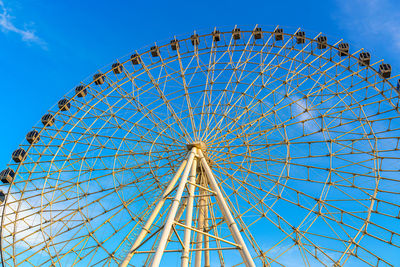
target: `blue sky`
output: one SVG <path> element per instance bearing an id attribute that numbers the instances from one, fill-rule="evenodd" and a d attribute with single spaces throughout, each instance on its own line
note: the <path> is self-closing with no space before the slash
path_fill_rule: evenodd
<path id="1" fill-rule="evenodd" d="M 0 120 L 3 127 L 0 140 L 0 169 L 4 168 L 11 158 L 11 154 L 25 138 L 25 134 L 40 120 L 41 116 L 65 94 L 81 81 L 106 65 L 111 65 L 115 60 L 144 46 L 151 45 L 156 41 L 160 43 L 169 42 L 174 35 L 186 34 L 191 35 L 194 30 L 207 33 L 219 26 L 236 26 L 252 29 L 256 23 L 272 30 L 277 25 L 286 26 L 294 31 L 299 27 L 305 30 L 311 36 L 320 32 L 330 36 L 342 38 L 353 46 L 363 47 L 373 55 L 374 59 L 381 58 L 392 65 L 394 74 L 398 74 L 400 70 L 400 4 L 394 0 L 354 1 L 345 0 L 325 1 L 192 1 L 97 1 L 40 1 L 34 0 L 14 1 L 0 0 L 0 63 L 2 102 L 0 113 Z"/>
<path id="2" fill-rule="evenodd" d="M 367 48 L 374 55 L 392 64 L 394 72 L 400 68 L 400 4 L 394 0 L 350 1 L 339 0 L 331 1 L 184 1 L 64 1 L 34 0 L 14 1 L 0 0 L 0 63 L 2 102 L 0 118 L 3 128 L 0 140 L 0 166 L 6 166 L 12 152 L 19 144 L 33 125 L 39 121 L 42 115 L 66 93 L 83 79 L 91 75 L 102 66 L 110 64 L 116 59 L 144 46 L 150 45 L 156 41 L 163 42 L 169 41 L 175 34 L 190 34 L 195 30 L 202 32 L 209 32 L 216 26 L 237 25 L 252 28 L 255 24 L 266 25 L 281 25 L 295 28 L 300 27 L 309 32 L 322 32 L 330 36 L 342 38 L 354 46 Z"/>

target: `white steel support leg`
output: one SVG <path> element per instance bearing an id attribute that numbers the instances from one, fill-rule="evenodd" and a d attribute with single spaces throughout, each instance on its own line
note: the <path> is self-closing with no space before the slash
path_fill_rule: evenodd
<path id="1" fill-rule="evenodd" d="M 152 213 L 148 219 L 145 225 L 140 232 L 130 250 L 130 251 L 125 258 L 119 265 L 119 267 L 126 267 L 135 253 L 136 250 L 144 239 L 146 235 L 151 231 L 149 230 L 155 219 L 159 213 L 165 202 L 166 198 L 170 193 L 173 189 L 175 185 L 182 173 L 182 172 L 187 164 L 188 160 L 185 158 L 171 181 L 165 190 L 160 200 L 156 205 Z"/>
<path id="2" fill-rule="evenodd" d="M 187 204 L 187 200 L 185 199 L 183 199 L 182 202 L 182 204 L 177 212 L 177 213 L 174 220 L 177 221 L 179 221 L 183 213 L 186 208 Z M 169 235 L 168 239 L 169 241 L 173 233 L 173 231 L 171 231 Z"/>
<path id="3" fill-rule="evenodd" d="M 200 199 L 198 205 L 198 211 L 199 209 L 198 218 L 198 223 L 197 227 L 199 231 L 204 231 L 204 227 L 205 209 L 205 198 L 204 194 L 205 194 L 204 190 L 201 188 L 199 189 Z M 203 236 L 201 233 L 197 233 L 196 240 L 196 244 L 195 263 L 195 267 L 201 267 L 202 256 L 202 252 Z M 201 175 L 199 180 L 199 184 L 203 186 L 204 186 L 204 179 L 203 175 Z"/>
<path id="4" fill-rule="evenodd" d="M 209 237 L 210 236 L 206 235 L 204 237 L 204 258 L 205 262 L 204 263 L 204 267 L 210 267 L 210 260 L 209 241 Z M 206 198 L 205 212 L 204 229 L 205 232 L 208 231 L 208 218 L 208 198 Z M 205 183 L 205 186 L 207 186 L 207 183 Z"/>
<path id="5" fill-rule="evenodd" d="M 166 247 L 166 246 L 170 232 L 174 223 L 174 219 L 178 209 L 184 189 L 188 179 L 189 172 L 191 169 L 196 152 L 197 148 L 193 147 L 190 154 L 187 164 L 176 192 L 176 194 L 169 211 L 163 230 L 161 237 L 152 262 L 150 267 L 158 267 L 161 261 L 162 256 Z"/>
<path id="6" fill-rule="evenodd" d="M 189 265 L 189 256 L 190 244 L 191 230 L 190 230 L 192 222 L 193 214 L 193 207 L 194 199 L 195 187 L 194 185 L 196 181 L 196 179 L 197 159 L 194 159 L 190 175 L 190 183 L 188 187 L 189 192 L 188 193 L 187 209 L 186 213 L 185 224 L 189 228 L 185 228 L 184 235 L 184 249 L 182 253 L 181 262 L 181 267 L 188 267 Z"/>
<path id="7" fill-rule="evenodd" d="M 236 243 L 241 246 L 241 249 L 239 250 L 246 267 L 256 267 L 246 245 L 241 235 L 233 217 L 225 200 L 219 188 L 219 186 L 201 150 L 198 151 L 198 152 L 201 159 L 201 163 L 206 174 L 211 188 L 216 194 L 217 203 L 220 208 L 225 219 L 228 225 L 230 231 Z"/>

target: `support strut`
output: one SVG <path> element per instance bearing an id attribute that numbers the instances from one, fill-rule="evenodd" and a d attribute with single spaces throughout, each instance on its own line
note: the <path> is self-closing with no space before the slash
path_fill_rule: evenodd
<path id="1" fill-rule="evenodd" d="M 178 209 L 185 186 L 187 182 L 188 176 L 192 166 L 193 160 L 195 156 L 197 148 L 193 147 L 190 154 L 187 164 L 177 189 L 175 197 L 173 201 L 166 220 L 161 237 L 152 262 L 150 266 L 153 267 L 158 267 L 161 261 L 162 256 L 164 252 L 169 235 L 173 225 L 175 216 Z"/>
<path id="2" fill-rule="evenodd" d="M 216 192 L 216 199 L 219 206 L 222 212 L 223 216 L 227 223 L 230 231 L 236 243 L 240 245 L 241 247 L 239 251 L 245 263 L 246 267 L 256 267 L 246 245 L 241 235 L 234 219 L 223 196 L 221 190 L 220 192 L 219 186 L 209 166 L 208 165 L 206 160 L 201 150 L 198 151 L 201 161 L 201 163 L 208 179 L 208 181 L 213 191 Z"/>
<path id="3" fill-rule="evenodd" d="M 191 146 L 189 154 L 182 163 L 175 175 L 170 182 L 149 218 L 133 244 L 131 249 L 125 259 L 120 263 L 119 267 L 126 267 L 138 248 L 142 243 L 145 237 L 150 231 L 152 224 L 162 208 L 168 196 L 174 189 L 179 177 L 181 177 L 173 200 L 167 215 L 166 220 L 151 263 L 150 267 L 158 267 L 168 244 L 172 231 L 177 232 L 174 227 L 177 225 L 185 228 L 183 242 L 178 235 L 178 239 L 182 246 L 181 267 L 189 267 L 189 261 L 190 251 L 196 251 L 194 266 L 201 267 L 202 256 L 204 255 L 204 261 L 205 267 L 210 267 L 210 258 L 209 237 L 221 240 L 237 247 L 246 267 L 255 267 L 253 260 L 244 240 L 241 235 L 234 218 L 206 159 L 203 154 L 202 150 L 197 146 Z M 213 212 L 210 213 L 211 217 L 208 216 L 209 211 L 208 206 L 211 205 L 207 192 L 214 195 L 218 206 L 233 238 L 235 243 L 208 234 L 209 220 L 212 216 Z M 194 201 L 196 187 L 199 187 L 198 219 L 197 228 L 192 228 Z M 191 236 L 192 232 L 196 232 L 196 249 L 191 250 Z M 182 196 L 186 186 L 187 187 L 188 195 L 185 203 L 181 205 L 182 201 Z M 180 223 L 179 219 L 186 208 L 185 224 Z M 200 176 L 196 173 L 200 165 L 202 166 Z"/>
<path id="4" fill-rule="evenodd" d="M 148 219 L 145 225 L 137 237 L 129 252 L 125 258 L 119 265 L 119 267 L 126 267 L 135 253 L 136 250 L 149 232 L 150 232 L 150 228 L 159 212 L 163 206 L 166 200 L 166 198 L 170 193 L 173 189 L 181 174 L 188 162 L 187 158 L 185 158 L 182 163 L 178 170 L 169 184 L 165 190 L 160 200 L 156 205 L 152 213 Z"/>
<path id="5" fill-rule="evenodd" d="M 190 242 L 191 232 L 190 228 L 192 223 L 193 213 L 193 206 L 194 200 L 195 186 L 194 186 L 196 179 L 197 160 L 195 159 L 194 159 L 191 171 L 190 178 L 190 182 L 188 186 L 189 192 L 188 191 L 189 199 L 188 197 L 186 216 L 185 223 L 188 227 L 189 228 L 185 228 L 184 235 L 184 246 L 181 259 L 181 267 L 188 267 L 189 265 L 189 258 Z"/>

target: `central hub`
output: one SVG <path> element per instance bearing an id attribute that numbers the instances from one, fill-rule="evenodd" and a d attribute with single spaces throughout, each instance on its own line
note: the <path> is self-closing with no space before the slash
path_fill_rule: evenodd
<path id="1" fill-rule="evenodd" d="M 206 143 L 202 141 L 197 141 L 199 142 L 194 142 L 186 145 L 187 151 L 191 151 L 194 147 L 200 149 L 203 153 L 205 159 L 209 167 L 211 168 L 212 166 L 213 165 L 211 160 L 207 157 L 207 152 L 206 154 L 207 148 L 207 147 Z M 197 167 L 197 172 L 199 173 L 203 173 L 204 171 L 200 162 L 199 160 Z"/>
<path id="2" fill-rule="evenodd" d="M 192 143 L 186 145 L 187 150 L 189 151 L 194 147 L 195 147 L 202 150 L 202 152 L 206 152 L 207 148 L 207 146 L 205 142 L 201 141 Z"/>

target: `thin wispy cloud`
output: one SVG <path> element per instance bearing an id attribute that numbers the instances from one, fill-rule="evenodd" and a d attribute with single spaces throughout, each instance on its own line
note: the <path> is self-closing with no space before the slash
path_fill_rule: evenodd
<path id="1" fill-rule="evenodd" d="M 388 48 L 400 49 L 400 13 L 398 3 L 396 5 L 396 0 L 357 0 L 353 1 L 343 0 L 337 0 L 337 11 L 333 15 L 335 20 L 353 35 L 359 36 L 368 42 L 375 44 L 383 44 Z"/>
<path id="2" fill-rule="evenodd" d="M 46 42 L 37 36 L 33 30 L 23 29 L 19 27 L 18 27 L 13 23 L 13 19 L 14 19 L 9 13 L 9 11 L 2 0 L 0 0 L 0 29 L 4 32 L 12 32 L 17 34 L 21 37 L 24 42 L 31 43 L 35 43 L 39 45 L 43 48 L 46 48 Z"/>

